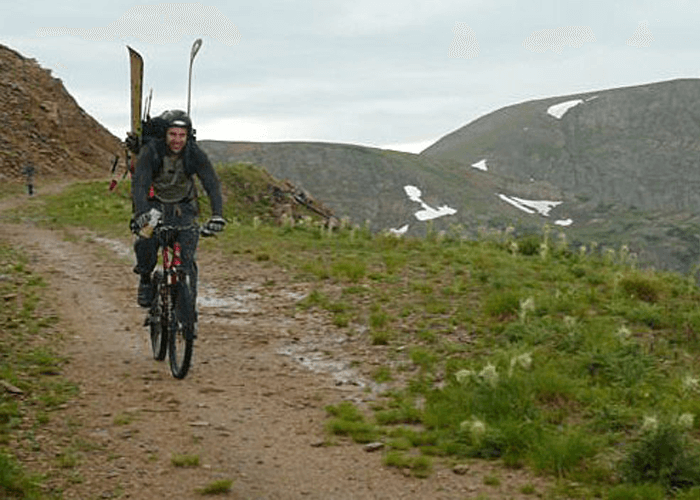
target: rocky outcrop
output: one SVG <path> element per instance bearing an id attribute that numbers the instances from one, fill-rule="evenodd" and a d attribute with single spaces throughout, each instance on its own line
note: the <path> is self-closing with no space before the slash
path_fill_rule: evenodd
<path id="1" fill-rule="evenodd" d="M 60 80 L 52 76 L 50 71 L 40 67 L 35 60 L 27 58 L 0 44 L 0 147 L 0 181 L 23 179 L 24 167 L 33 166 L 38 176 L 80 178 L 105 176 L 115 155 L 122 154 L 123 148 L 118 139 L 84 111 L 67 91 Z"/>

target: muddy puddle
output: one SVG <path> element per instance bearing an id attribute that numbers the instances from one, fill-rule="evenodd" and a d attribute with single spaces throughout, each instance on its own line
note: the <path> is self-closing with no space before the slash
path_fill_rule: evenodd
<path id="1" fill-rule="evenodd" d="M 275 351 L 279 354 L 286 357 L 310 371 L 331 376 L 336 386 L 346 386 L 377 393 L 385 389 L 382 385 L 365 379 L 354 369 L 351 361 L 340 356 L 343 346 L 347 341 L 345 335 L 300 337 L 286 342 Z M 209 314 L 200 316 L 200 321 L 231 324 L 251 321 L 242 316 L 260 313 L 261 295 L 253 291 L 255 288 L 254 284 L 247 284 L 242 288 L 227 290 L 224 294 L 214 286 L 199 280 L 197 304 L 200 312 Z M 132 246 L 119 241 L 101 237 L 93 237 L 92 240 L 109 249 L 122 258 L 135 262 L 135 258 Z M 293 301 L 303 300 L 305 294 L 297 292 L 288 292 L 285 296 Z"/>

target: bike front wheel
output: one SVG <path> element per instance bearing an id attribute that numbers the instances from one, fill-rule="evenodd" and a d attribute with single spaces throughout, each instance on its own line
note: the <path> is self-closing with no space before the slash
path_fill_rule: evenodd
<path id="1" fill-rule="evenodd" d="M 180 379 L 184 378 L 188 373 L 191 363 L 193 350 L 194 336 L 194 330 L 195 326 L 191 320 L 191 315 L 185 314 L 173 314 L 170 319 L 168 341 L 169 361 L 172 374 L 175 378 Z M 178 286 L 170 288 L 171 292 L 170 300 L 173 305 L 178 304 L 177 308 L 173 307 L 173 312 L 182 311 L 184 307 L 193 307 L 189 298 L 189 288 L 179 281 Z"/>
<path id="2" fill-rule="evenodd" d="M 155 298 L 154 303 L 151 307 L 149 314 L 150 337 L 153 356 L 155 360 L 161 361 L 165 359 L 168 346 L 166 339 L 168 321 L 168 317 L 172 308 L 170 296 L 166 291 L 163 285 L 163 273 L 159 271 L 154 274 L 153 281 L 155 288 Z"/>

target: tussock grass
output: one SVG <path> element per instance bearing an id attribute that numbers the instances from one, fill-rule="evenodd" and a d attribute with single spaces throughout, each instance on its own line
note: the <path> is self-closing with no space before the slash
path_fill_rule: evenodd
<path id="1" fill-rule="evenodd" d="M 171 458 L 171 464 L 176 467 L 198 467 L 200 464 L 200 459 L 199 455 L 183 454 L 174 454 Z"/>
<path id="2" fill-rule="evenodd" d="M 221 495 L 228 494 L 232 487 L 234 481 L 227 479 L 222 479 L 220 480 L 213 481 L 203 487 L 196 490 L 198 494 L 205 495 Z"/>

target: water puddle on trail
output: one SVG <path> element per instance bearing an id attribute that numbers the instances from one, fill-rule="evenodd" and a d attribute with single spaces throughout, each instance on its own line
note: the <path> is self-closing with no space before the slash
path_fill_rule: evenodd
<path id="1" fill-rule="evenodd" d="M 91 238 L 96 242 L 106 246 L 114 252 L 121 257 L 133 260 L 135 259 L 134 252 L 132 247 L 123 243 L 120 241 L 110 239 L 96 236 Z"/>
<path id="2" fill-rule="evenodd" d="M 342 350 L 342 346 L 347 340 L 345 336 L 327 336 L 320 340 L 311 338 L 301 339 L 285 345 L 277 350 L 278 354 L 284 355 L 312 372 L 330 375 L 336 386 L 348 386 L 360 389 L 369 389 L 375 393 L 383 392 L 385 387 L 370 380 L 364 379 L 354 367 L 352 361 L 339 354 Z"/>
<path id="3" fill-rule="evenodd" d="M 260 298 L 259 294 L 245 290 L 235 291 L 224 296 L 219 295 L 216 289 L 209 285 L 200 283 L 198 291 L 197 304 L 199 308 L 207 308 L 214 309 L 220 314 L 247 314 L 255 311 L 254 302 Z"/>
<path id="4" fill-rule="evenodd" d="M 215 309 L 224 313 L 250 313 L 253 309 L 251 306 L 252 302 L 259 298 L 257 294 L 245 291 L 237 291 L 232 294 L 224 296 L 219 295 L 215 288 L 206 284 L 200 283 L 198 293 L 197 303 L 198 307 Z M 129 259 L 135 262 L 135 257 L 133 247 L 120 241 L 93 235 L 92 240 L 108 248 L 120 257 Z"/>
<path id="5" fill-rule="evenodd" d="M 287 357 L 294 362 L 315 373 L 330 375 L 336 386 L 343 386 L 364 391 L 368 389 L 375 393 L 384 392 L 385 386 L 363 378 L 354 367 L 354 363 L 343 354 L 343 345 L 349 341 L 345 335 L 334 335 L 328 332 L 328 335 L 302 337 L 286 343 L 277 349 L 277 354 Z M 215 322 L 236 323 L 235 316 L 257 314 L 261 309 L 261 295 L 253 291 L 256 288 L 249 283 L 222 293 L 213 286 L 200 280 L 198 289 L 197 306 L 207 321 Z M 94 241 L 108 248 L 121 257 L 135 261 L 133 247 L 120 241 L 94 236 Z M 289 290 L 282 294 L 294 303 L 303 299 L 307 294 Z M 285 327 L 280 323 L 280 328 Z"/>

